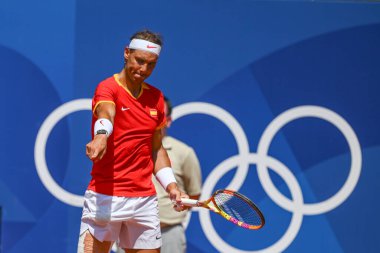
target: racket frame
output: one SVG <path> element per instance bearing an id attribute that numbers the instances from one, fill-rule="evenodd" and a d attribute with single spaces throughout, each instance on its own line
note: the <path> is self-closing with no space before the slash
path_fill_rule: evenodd
<path id="1" fill-rule="evenodd" d="M 197 207 L 201 207 L 206 208 L 220 215 L 224 218 L 238 226 L 248 229 L 253 230 L 257 230 L 263 227 L 265 223 L 265 218 L 260 210 L 250 199 L 243 195 L 235 191 L 224 189 L 220 189 L 215 192 L 209 199 L 205 201 L 201 201 L 190 199 L 182 199 L 182 204 L 188 206 Z M 253 225 L 240 221 L 233 217 L 227 214 L 223 209 L 223 208 L 218 205 L 215 200 L 215 195 L 223 193 L 236 196 L 243 200 L 254 210 L 261 220 L 261 224 L 257 225 Z"/>

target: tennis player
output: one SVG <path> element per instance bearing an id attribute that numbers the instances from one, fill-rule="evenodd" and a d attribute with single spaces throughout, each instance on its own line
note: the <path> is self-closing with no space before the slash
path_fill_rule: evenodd
<path id="1" fill-rule="evenodd" d="M 162 92 L 144 81 L 152 74 L 158 59 L 163 41 L 159 35 L 148 30 L 135 33 L 131 38 L 130 44 L 125 49 L 124 54 L 125 64 L 121 72 L 114 75 L 101 82 L 97 87 L 92 102 L 93 115 L 92 122 L 93 140 L 86 145 L 86 155 L 93 161 L 92 178 L 85 193 L 78 249 L 79 253 L 98 253 L 109 252 L 114 241 L 127 252 L 146 253 L 159 252 L 162 244 L 156 193 L 151 175 L 153 171 L 157 180 L 169 195 L 174 204 L 175 211 L 182 211 L 181 198 L 189 198 L 186 194 L 180 191 L 177 185 L 166 150 L 162 146 L 162 137 L 161 128 L 165 126 L 164 99 Z"/>

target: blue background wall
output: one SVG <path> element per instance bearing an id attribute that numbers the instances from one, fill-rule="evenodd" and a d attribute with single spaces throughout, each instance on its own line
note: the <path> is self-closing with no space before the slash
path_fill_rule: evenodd
<path id="1" fill-rule="evenodd" d="M 123 64 L 123 50 L 131 34 L 144 27 L 163 33 L 165 44 L 158 65 L 148 81 L 162 90 L 174 102 L 176 119 L 169 133 L 192 145 L 197 152 L 201 163 L 205 186 L 201 196 L 206 199 L 213 190 L 227 187 L 236 189 L 253 199 L 264 212 L 268 224 L 260 231 L 250 231 L 235 227 L 215 215 L 195 210 L 187 227 L 189 252 L 380 252 L 378 187 L 380 147 L 380 103 L 378 99 L 380 79 L 380 4 L 375 2 L 331 1 L 175 0 L 150 1 L 96 0 L 37 1 L 2 0 L 0 4 L 0 102 L 2 114 L 0 128 L 0 204 L 3 209 L 1 233 L 1 249 L 3 253 L 30 252 L 76 252 L 81 210 L 76 204 L 88 184 L 91 164 L 86 158 L 84 146 L 90 139 L 90 111 L 86 110 L 87 100 L 76 101 L 91 98 L 97 83 L 121 69 Z M 259 143 L 268 138 L 265 131 L 270 124 L 281 126 L 275 118 L 293 108 L 305 109 L 305 115 L 284 124 L 269 143 L 268 156 L 262 155 Z M 41 151 L 51 178 L 67 195 L 45 186 L 38 172 Z M 46 139 L 46 152 L 42 152 L 37 136 L 50 114 L 56 121 Z M 275 189 L 265 176 L 265 164 L 270 166 L 269 174 Z M 69 108 L 69 112 L 58 114 L 56 108 Z M 199 111 L 193 102 L 207 103 Z M 256 166 L 257 160 L 262 161 L 262 166 Z M 316 117 L 315 111 L 323 113 Z"/>

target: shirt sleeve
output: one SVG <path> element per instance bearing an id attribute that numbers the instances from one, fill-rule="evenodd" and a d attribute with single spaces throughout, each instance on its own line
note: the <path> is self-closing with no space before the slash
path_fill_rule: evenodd
<path id="1" fill-rule="evenodd" d="M 92 110 L 94 114 L 97 107 L 100 103 L 106 102 L 115 104 L 117 96 L 115 95 L 117 94 L 115 89 L 110 83 L 106 82 L 101 82 L 96 89 L 95 92 L 92 102 Z"/>

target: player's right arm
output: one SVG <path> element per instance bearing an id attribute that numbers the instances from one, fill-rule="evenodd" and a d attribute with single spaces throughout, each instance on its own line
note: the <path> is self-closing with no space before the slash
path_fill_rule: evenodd
<path id="1" fill-rule="evenodd" d="M 95 134 L 93 140 L 86 145 L 86 154 L 89 158 L 90 159 L 95 162 L 98 160 L 102 159 L 105 153 L 106 153 L 107 145 L 107 134 Z M 110 121 L 113 126 L 114 122 L 114 119 L 116 111 L 115 108 L 115 104 L 113 103 L 103 102 L 104 103 L 99 103 L 95 109 L 94 113 L 97 118 L 100 119 L 105 119 Z"/>

